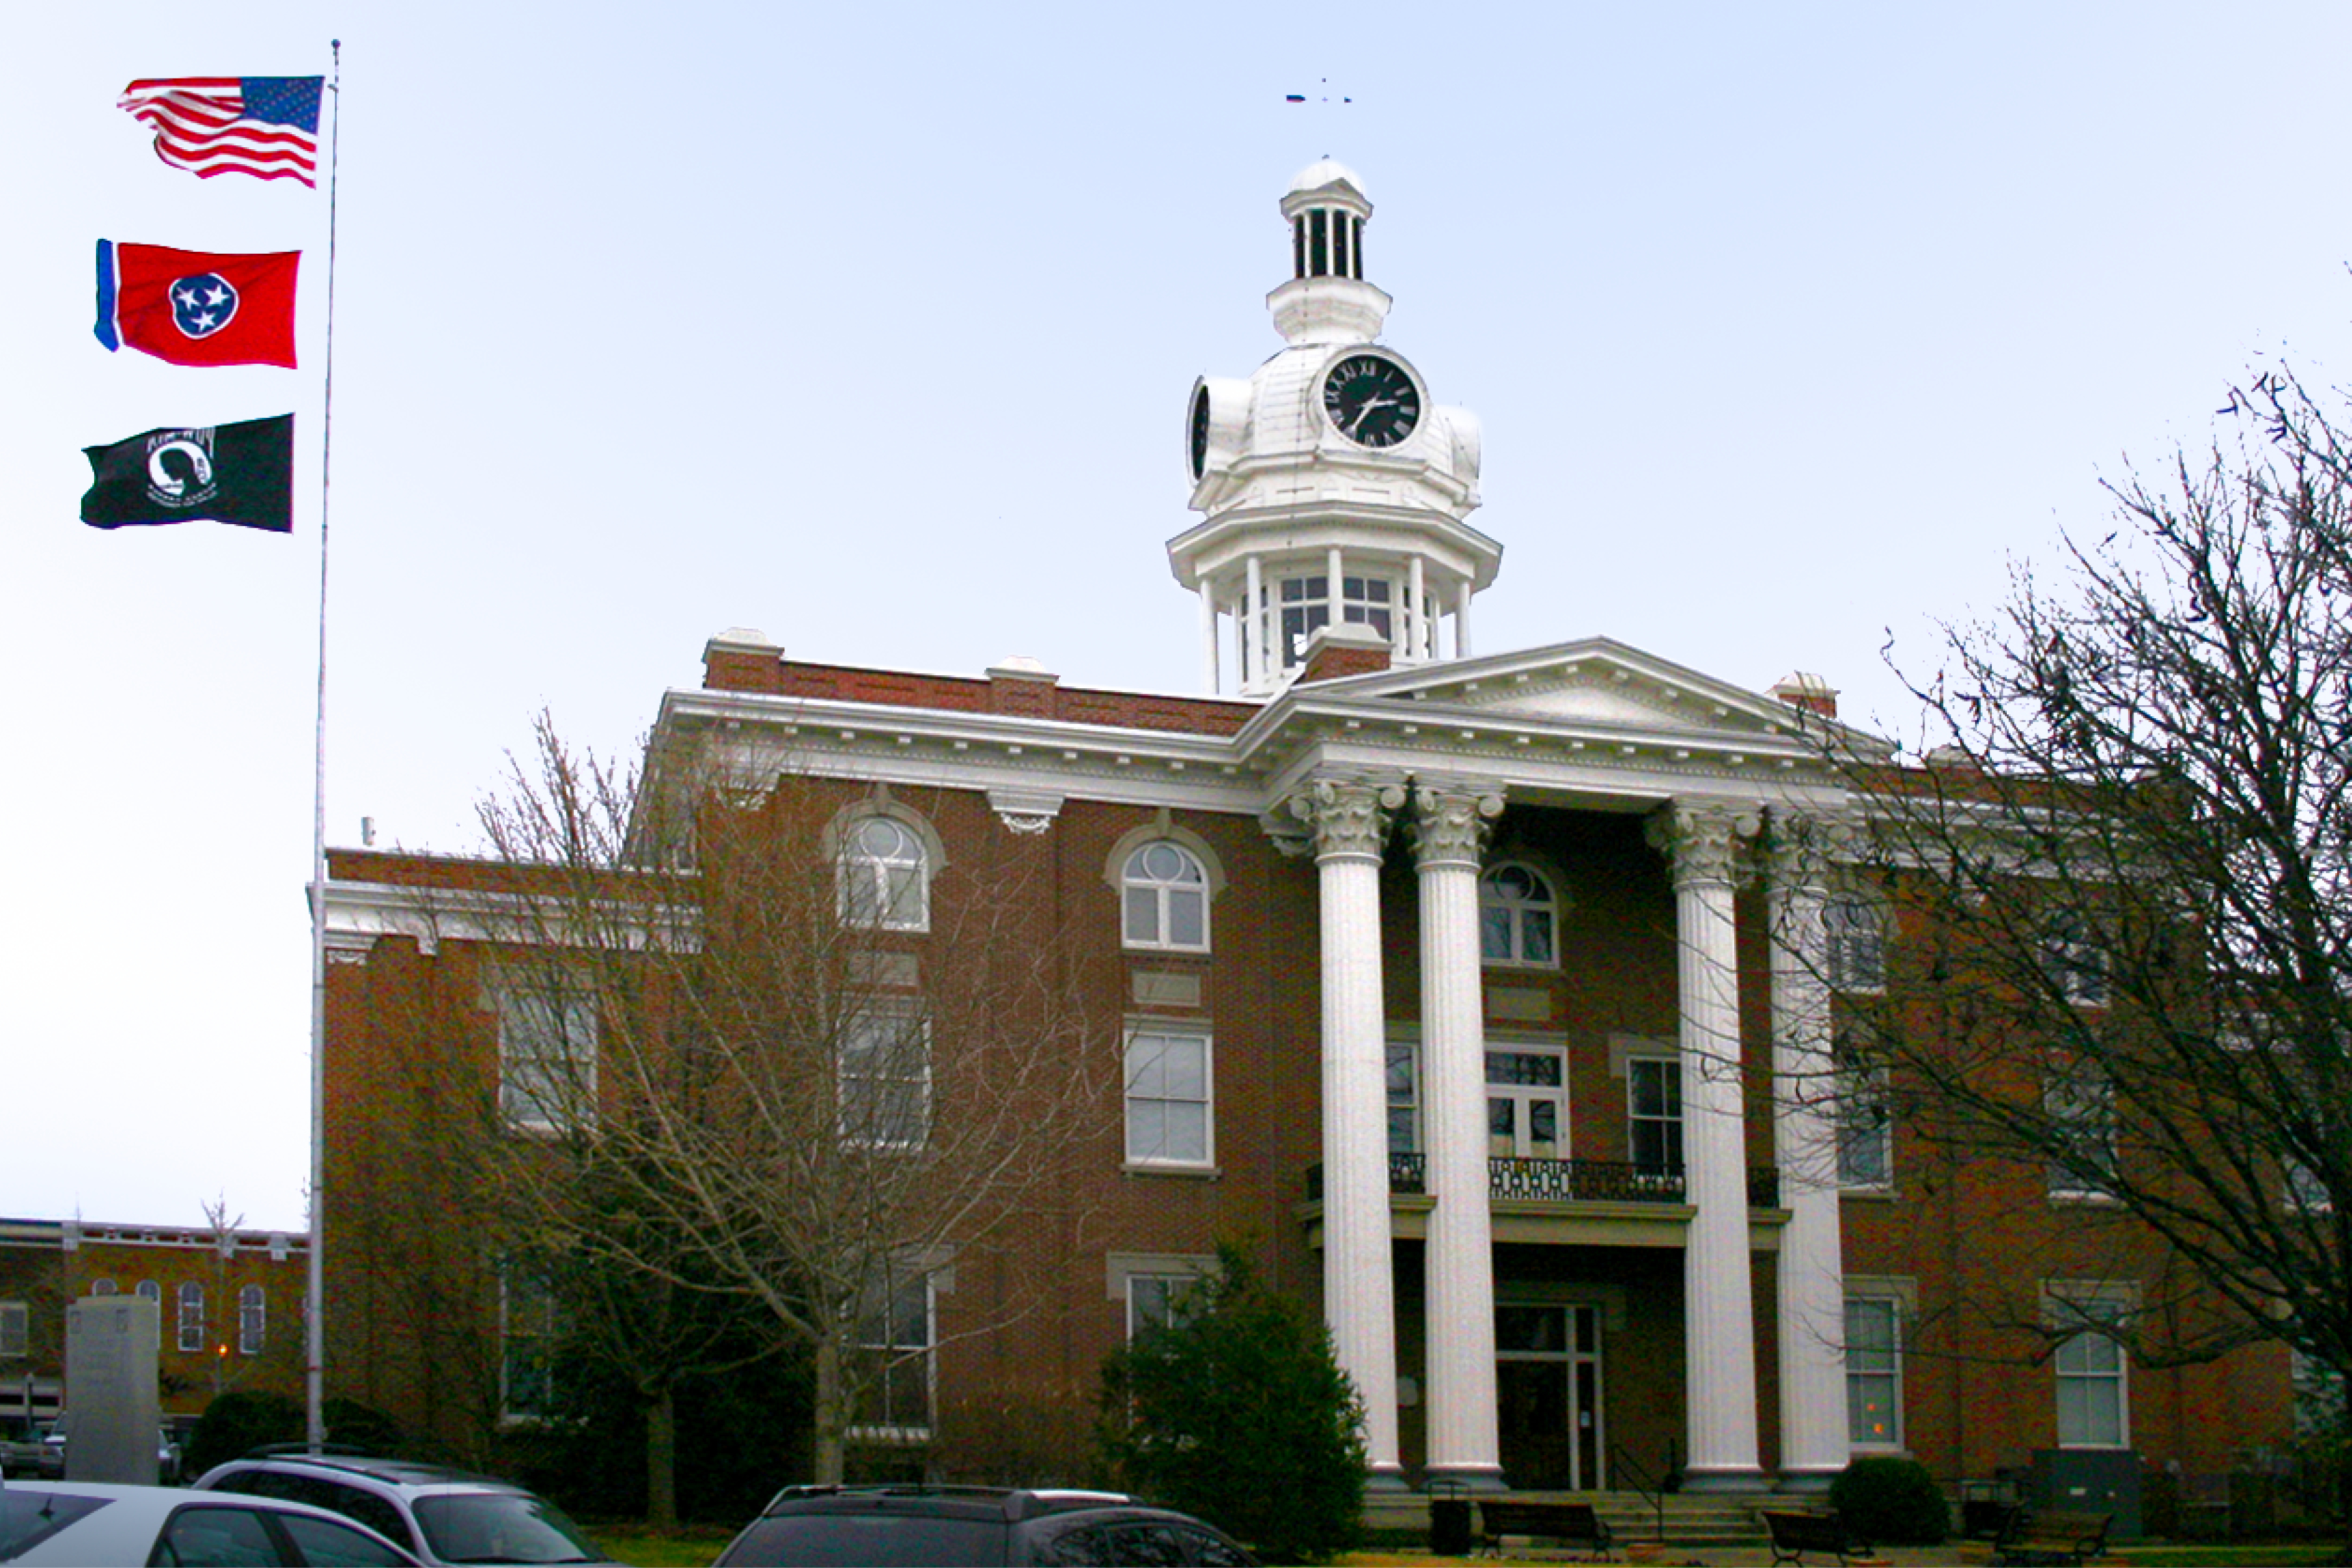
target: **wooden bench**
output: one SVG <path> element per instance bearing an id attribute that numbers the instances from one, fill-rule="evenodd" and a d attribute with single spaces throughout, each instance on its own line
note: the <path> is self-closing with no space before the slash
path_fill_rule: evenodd
<path id="1" fill-rule="evenodd" d="M 1805 1552 L 1833 1554 L 1843 1565 L 1848 1559 L 1872 1556 L 1872 1546 L 1853 1534 L 1835 1513 L 1763 1510 L 1759 1513 L 1769 1532 L 1774 1564 L 1802 1563 Z"/>
<path id="2" fill-rule="evenodd" d="M 1994 1563 L 2036 1568 L 2061 1568 L 2082 1564 L 2105 1553 L 2113 1514 L 2053 1510 L 2019 1510 L 1994 1542 Z"/>
<path id="3" fill-rule="evenodd" d="M 1589 1546 L 1595 1554 L 1593 1561 L 1608 1562 L 1612 1538 L 1611 1529 L 1590 1504 L 1566 1501 L 1504 1500 L 1482 1498 L 1477 1502 L 1481 1525 L 1479 1550 L 1500 1556 L 1502 1537 L 1516 1536 Z"/>

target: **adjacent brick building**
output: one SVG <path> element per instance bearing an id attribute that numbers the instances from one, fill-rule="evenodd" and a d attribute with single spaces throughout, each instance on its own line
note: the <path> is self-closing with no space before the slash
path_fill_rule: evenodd
<path id="1" fill-rule="evenodd" d="M 1231 1238 L 1257 1248 L 1280 1285 L 1318 1306 L 1366 1401 L 1375 1483 L 1600 1490 L 1672 1465 L 1690 1490 L 1814 1489 L 1859 1452 L 1909 1452 L 1956 1483 L 2077 1447 L 2208 1472 L 2287 1432 L 2286 1355 L 2260 1346 L 2206 1365 L 2152 1372 L 2088 1331 L 2037 1360 L 2036 1315 L 2095 1301 L 2128 1312 L 2144 1282 L 2117 1276 L 2096 1195 L 2052 1189 L 2044 1170 L 1955 1159 L 1886 1114 L 1887 1086 L 1859 1081 L 1824 1096 L 1841 992 L 1865 993 L 1911 934 L 1818 851 L 1823 830 L 1866 808 L 1819 744 L 1836 696 L 1811 675 L 1757 693 L 1602 638 L 1477 654 L 1468 622 L 1502 551 L 1471 526 L 1482 447 L 1475 418 L 1433 403 L 1411 362 L 1375 341 L 1389 299 L 1361 277 L 1367 200 L 1347 171 L 1324 163 L 1286 194 L 1294 276 L 1268 298 L 1286 346 L 1248 380 L 1197 382 L 1183 434 L 1196 525 L 1169 545 L 1175 577 L 1201 597 L 1205 697 L 1092 690 L 1021 659 L 963 677 L 811 663 L 742 628 L 709 643 L 701 687 L 666 694 L 649 752 L 650 776 L 822 799 L 842 880 L 840 917 L 920 962 L 943 869 L 1017 866 L 1027 930 L 1049 934 L 1097 1027 L 1079 1049 L 1124 1090 L 1077 1148 L 1067 1201 L 1029 1232 L 1055 1262 L 1043 1299 L 1002 1333 L 963 1338 L 996 1277 L 940 1263 L 911 1322 L 940 1346 L 887 1440 L 946 1474 L 1072 1470 L 1099 1360 Z M 331 858 L 326 1195 L 331 1387 L 446 1435 L 488 1428 L 514 1404 L 513 1344 L 541 1331 L 499 1282 L 457 1168 L 434 1159 L 436 1116 L 497 1100 L 503 1060 L 495 866 L 349 850 Z"/>

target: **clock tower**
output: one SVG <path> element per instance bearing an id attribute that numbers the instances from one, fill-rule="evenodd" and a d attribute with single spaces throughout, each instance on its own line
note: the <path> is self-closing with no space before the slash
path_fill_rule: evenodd
<path id="1" fill-rule="evenodd" d="M 1385 644 L 1399 664 L 1468 654 L 1471 597 L 1494 580 L 1502 549 L 1465 521 L 1479 504 L 1480 425 L 1466 410 L 1436 405 L 1412 361 L 1378 340 L 1391 298 L 1364 278 L 1365 233 L 1373 209 L 1353 172 L 1328 159 L 1301 172 L 1280 202 L 1290 233 L 1291 277 L 1266 298 L 1284 347 L 1246 380 L 1204 377 L 1196 382 L 1186 409 L 1185 452 L 1191 506 L 1203 518 L 1168 544 L 1173 575 L 1201 597 L 1207 685 L 1259 696 L 1278 690 L 1300 667 L 1307 637 L 1327 625 L 1355 625 Z"/>

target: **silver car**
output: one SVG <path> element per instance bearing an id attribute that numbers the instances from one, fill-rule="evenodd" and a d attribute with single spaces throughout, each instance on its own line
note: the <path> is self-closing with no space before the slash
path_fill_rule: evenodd
<path id="1" fill-rule="evenodd" d="M 36 1565 L 143 1564 L 152 1563 L 198 1563 L 273 1565 L 329 1564 L 392 1568 L 419 1561 L 381 1535 L 332 1512 L 294 1501 L 199 1494 L 171 1488 L 45 1480 L 0 1486 L 0 1563 Z"/>
<path id="2" fill-rule="evenodd" d="M 510 1483 L 441 1466 L 351 1453 L 313 1453 L 290 1445 L 261 1450 L 213 1468 L 193 1484 L 200 1490 L 287 1500 L 330 1509 L 373 1529 L 429 1564 L 607 1563 L 611 1562 L 552 1504 Z"/>

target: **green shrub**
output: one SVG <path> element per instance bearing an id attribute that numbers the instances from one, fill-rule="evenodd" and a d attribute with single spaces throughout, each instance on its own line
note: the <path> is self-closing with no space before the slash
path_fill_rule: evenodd
<path id="1" fill-rule="evenodd" d="M 1104 1364 L 1098 1436 L 1104 1458 L 1122 1485 L 1158 1502 L 1201 1516 L 1252 1545 L 1269 1563 L 1320 1562 L 1349 1545 L 1360 1529 L 1366 1464 L 1361 1399 L 1337 1362 L 1327 1329 L 1300 1308 L 1265 1287 L 1238 1249 L 1220 1247 L 1217 1270 L 1180 1296 L 1170 1325 L 1143 1331 Z"/>
<path id="2" fill-rule="evenodd" d="M 1944 1495 L 1925 1466 L 1915 1460 L 1894 1458 L 1867 1458 L 1853 1460 L 1832 1482 L 1829 1498 L 1850 1531 L 1875 1544 L 1937 1544 L 1946 1540 L 1950 1529 L 1949 1509 Z"/>
<path id="3" fill-rule="evenodd" d="M 240 1457 L 251 1448 L 265 1444 L 302 1440 L 306 1434 L 305 1408 L 300 1402 L 277 1391 L 231 1391 L 217 1395 L 206 1407 L 189 1439 L 184 1454 L 184 1473 L 192 1480 L 217 1464 Z"/>

